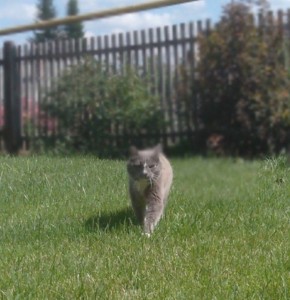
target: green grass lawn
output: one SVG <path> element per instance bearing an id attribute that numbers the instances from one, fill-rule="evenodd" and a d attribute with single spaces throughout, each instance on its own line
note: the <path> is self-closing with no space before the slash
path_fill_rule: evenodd
<path id="1" fill-rule="evenodd" d="M 0 157 L 0 299 L 223 299 L 290 299 L 290 192 L 289 171 L 281 158 L 277 160 L 246 162 L 239 160 L 190 158 L 173 160 L 175 179 L 166 214 L 151 238 L 143 236 L 129 207 L 125 162 L 102 160 L 90 157 L 60 158 L 37 157 L 23 158 Z"/>

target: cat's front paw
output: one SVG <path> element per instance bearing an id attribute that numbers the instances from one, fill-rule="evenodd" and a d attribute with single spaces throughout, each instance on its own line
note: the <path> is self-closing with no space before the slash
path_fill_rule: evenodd
<path id="1" fill-rule="evenodd" d="M 150 238 L 151 237 L 151 233 L 143 232 L 142 231 L 142 235 L 147 237 Z"/>
<path id="2" fill-rule="evenodd" d="M 143 232 L 142 235 L 144 235 L 149 238 L 150 238 L 151 234 L 149 233 Z"/>
<path id="3" fill-rule="evenodd" d="M 154 224 L 150 222 L 147 221 L 149 220 L 145 218 L 144 222 L 143 231 L 144 229 L 144 234 L 148 237 L 150 237 L 153 232 L 154 228 Z"/>

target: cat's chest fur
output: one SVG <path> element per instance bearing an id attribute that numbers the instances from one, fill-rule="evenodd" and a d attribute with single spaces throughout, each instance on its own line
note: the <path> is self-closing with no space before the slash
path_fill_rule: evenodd
<path id="1" fill-rule="evenodd" d="M 134 184 L 135 189 L 141 194 L 144 195 L 148 187 L 149 187 L 149 183 L 147 179 L 141 179 L 139 180 L 134 180 L 133 184 Z"/>

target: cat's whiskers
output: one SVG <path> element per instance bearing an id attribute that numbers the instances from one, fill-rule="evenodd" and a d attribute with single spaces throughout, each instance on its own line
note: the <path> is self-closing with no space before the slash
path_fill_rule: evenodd
<path id="1" fill-rule="evenodd" d="M 149 184 L 151 188 L 152 188 L 152 187 L 154 183 L 154 180 L 153 182 L 152 178 L 149 179 Z"/>
<path id="2" fill-rule="evenodd" d="M 150 185 L 152 188 L 153 184 L 153 178 L 149 177 L 149 179 L 148 177 Z"/>
<path id="3" fill-rule="evenodd" d="M 153 183 L 157 183 L 160 177 L 160 174 L 158 174 L 156 175 L 155 173 L 151 179 Z"/>

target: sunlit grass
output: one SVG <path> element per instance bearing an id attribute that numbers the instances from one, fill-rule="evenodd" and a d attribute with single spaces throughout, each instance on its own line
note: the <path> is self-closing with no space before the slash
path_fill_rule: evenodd
<path id="1" fill-rule="evenodd" d="M 0 157 L 0 298 L 7 299 L 140 299 L 290 299 L 290 196 L 289 171 L 283 159 L 269 160 L 265 162 L 246 162 L 241 160 L 188 158 L 173 160 L 175 180 L 165 218 L 161 221 L 156 231 L 150 239 L 143 236 L 129 207 L 127 191 L 127 175 L 124 161 L 99 160 L 91 157 L 57 158 L 40 157 L 22 158 Z"/>

